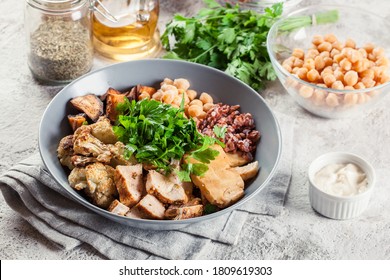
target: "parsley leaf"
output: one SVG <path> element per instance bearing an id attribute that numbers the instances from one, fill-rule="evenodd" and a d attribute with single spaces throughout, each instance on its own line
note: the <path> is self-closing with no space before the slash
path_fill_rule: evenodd
<path id="1" fill-rule="evenodd" d="M 198 132 L 194 120 L 185 118 L 184 113 L 184 98 L 182 101 L 181 108 L 178 109 L 166 104 L 153 100 L 130 101 L 126 99 L 125 102 L 118 105 L 117 109 L 120 113 L 116 124 L 113 128 L 115 134 L 119 140 L 125 144 L 125 150 L 124 155 L 127 159 L 134 155 L 138 162 L 143 163 L 151 164 L 159 170 L 169 173 L 173 171 L 170 164 L 172 159 L 182 159 L 183 157 L 196 159 L 199 163 L 190 163 L 182 165 L 182 170 L 175 172 L 182 181 L 191 181 L 190 174 L 201 176 L 208 170 L 207 164 L 218 156 L 219 152 L 209 147 L 216 144 L 224 145 L 221 141 L 212 137 L 205 136 Z"/>

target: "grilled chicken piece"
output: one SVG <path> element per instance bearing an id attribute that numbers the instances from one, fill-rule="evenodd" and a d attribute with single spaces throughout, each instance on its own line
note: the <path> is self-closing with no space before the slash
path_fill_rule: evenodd
<path id="1" fill-rule="evenodd" d="M 138 164 L 131 166 L 117 166 L 115 170 L 115 183 L 119 194 L 119 198 L 120 202 L 129 207 L 133 206 L 139 202 L 143 193 L 144 188 L 142 164 Z"/>
<path id="2" fill-rule="evenodd" d="M 130 211 L 130 208 L 123 204 L 117 200 L 115 199 L 110 205 L 107 210 L 110 212 L 111 212 L 118 215 L 125 216 L 126 213 Z"/>
<path id="3" fill-rule="evenodd" d="M 153 195 L 147 194 L 146 196 L 142 198 L 138 204 L 137 203 L 136 207 L 142 214 L 145 218 L 150 219 L 164 219 L 165 208 L 163 204 L 155 197 Z"/>
<path id="4" fill-rule="evenodd" d="M 115 167 L 118 165 L 134 165 L 138 163 L 136 159 L 133 154 L 129 159 L 124 158 L 125 149 L 125 145 L 121 142 L 116 142 L 115 145 L 108 145 L 110 151 L 112 156 L 110 163 L 111 166 Z"/>
<path id="5" fill-rule="evenodd" d="M 103 114 L 103 104 L 102 102 L 96 95 L 92 94 L 87 94 L 87 95 L 76 97 L 72 99 L 70 101 L 73 106 L 77 109 L 85 113 L 92 121 L 96 122 L 101 115 Z"/>
<path id="6" fill-rule="evenodd" d="M 203 212 L 203 205 L 194 205 L 192 206 L 182 206 L 175 208 L 168 208 L 165 212 L 165 216 L 167 219 L 178 220 L 187 219 L 195 217 L 202 216 Z"/>
<path id="7" fill-rule="evenodd" d="M 104 144 L 98 139 L 91 134 L 91 130 L 92 130 L 91 126 L 82 126 L 76 130 L 74 134 L 73 145 L 73 149 L 76 154 L 95 157 L 100 162 L 109 163 L 112 157 L 111 153 L 109 150 L 108 146 Z"/>
<path id="8" fill-rule="evenodd" d="M 242 153 L 238 152 L 232 153 L 228 152 L 230 153 L 226 153 L 226 155 L 229 160 L 230 166 L 233 167 L 242 166 L 250 162 L 248 158 L 243 156 Z"/>
<path id="9" fill-rule="evenodd" d="M 68 120 L 71 127 L 74 133 L 77 129 L 78 128 L 83 125 L 87 122 L 86 118 L 86 114 L 84 113 L 79 113 L 81 114 L 73 115 L 68 115 Z"/>
<path id="10" fill-rule="evenodd" d="M 224 208 L 234 203 L 244 195 L 244 182 L 238 172 L 230 168 L 229 161 L 223 149 L 218 145 L 213 145 L 211 148 L 219 151 L 219 155 L 215 159 L 211 161 L 206 172 L 203 176 L 196 176 L 192 174 L 191 177 L 193 182 L 201 191 L 201 192 L 210 203 L 219 207 Z M 191 163 L 196 163 L 197 161 L 191 158 Z"/>
<path id="11" fill-rule="evenodd" d="M 96 123 L 90 125 L 91 129 L 91 134 L 105 144 L 114 144 L 117 142 L 117 138 L 115 135 L 109 119 L 105 116 L 101 116 Z"/>
<path id="12" fill-rule="evenodd" d="M 106 102 L 106 114 L 109 120 L 114 121 L 112 122 L 116 121 L 117 117 L 118 117 L 118 113 L 116 109 L 118 104 L 124 102 L 126 97 L 126 96 L 118 91 L 111 88 L 107 91 Z"/>
<path id="13" fill-rule="evenodd" d="M 147 176 L 146 183 L 146 191 L 150 194 L 155 195 L 161 202 L 171 204 L 179 204 L 187 202 L 187 196 L 185 192 L 183 187 L 175 182 L 173 178 L 168 176 L 165 176 L 154 170 L 150 170 Z"/>
<path id="14" fill-rule="evenodd" d="M 232 168 L 233 169 L 238 172 L 241 177 L 244 181 L 248 180 L 256 176 L 259 170 L 259 165 L 258 161 L 254 161 L 256 162 L 253 162 L 244 166 Z"/>
<path id="15" fill-rule="evenodd" d="M 114 181 L 114 176 L 115 170 L 111 166 L 105 165 L 101 163 L 94 163 L 89 165 L 85 168 L 86 174 L 87 188 L 84 189 L 87 196 L 91 199 L 92 203 L 102 208 L 107 209 L 112 202 L 118 197 L 118 193 Z"/>
<path id="16" fill-rule="evenodd" d="M 146 219 L 147 217 L 136 207 L 134 207 L 130 209 L 130 211 L 125 214 L 126 217 L 142 219 Z"/>
<path id="17" fill-rule="evenodd" d="M 68 135 L 61 139 L 61 140 L 57 149 L 57 155 L 60 161 L 60 162 L 63 166 L 67 166 L 71 171 L 75 166 L 72 162 L 71 158 L 74 152 L 73 149 L 73 135 Z"/>
<path id="18" fill-rule="evenodd" d="M 87 185 L 86 172 L 85 168 L 79 168 L 77 167 L 73 169 L 68 177 L 68 180 L 70 184 L 70 186 L 76 190 L 80 191 L 81 190 L 87 188 Z"/>
<path id="19" fill-rule="evenodd" d="M 181 206 L 171 205 L 165 212 L 165 217 L 168 219 L 178 220 L 191 218 L 200 216 L 203 214 L 203 210 L 204 208 L 199 198 L 196 198 Z"/>

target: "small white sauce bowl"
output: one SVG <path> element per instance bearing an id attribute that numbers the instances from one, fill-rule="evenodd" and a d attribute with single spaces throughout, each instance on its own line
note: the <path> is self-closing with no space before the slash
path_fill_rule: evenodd
<path id="1" fill-rule="evenodd" d="M 352 153 L 338 152 L 332 152 L 323 155 L 314 160 L 309 167 L 308 173 L 309 179 L 309 196 L 311 205 L 313 209 L 324 216 L 334 219 L 350 219 L 358 216 L 367 208 L 374 185 L 376 181 L 376 177 L 374 169 L 366 160 Z M 337 196 L 326 193 L 317 187 L 314 183 L 314 177 L 316 173 L 324 167 L 330 164 L 334 164 L 335 163 L 343 164 L 352 163 L 360 167 L 367 177 L 368 183 L 367 189 L 363 192 L 356 195 L 341 197 L 343 196 Z"/>

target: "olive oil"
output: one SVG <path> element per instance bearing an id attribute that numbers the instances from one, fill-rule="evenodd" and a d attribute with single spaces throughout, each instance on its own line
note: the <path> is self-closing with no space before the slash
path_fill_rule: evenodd
<path id="1" fill-rule="evenodd" d="M 155 56 L 161 49 L 159 34 L 156 28 L 159 14 L 159 1 L 119 0 L 103 0 L 102 3 L 110 12 L 116 18 L 117 22 L 111 21 L 100 14 L 95 12 L 93 16 L 93 23 L 94 45 L 97 52 L 106 57 L 116 60 L 129 60 Z M 140 3 L 147 3 L 147 6 L 142 7 Z"/>

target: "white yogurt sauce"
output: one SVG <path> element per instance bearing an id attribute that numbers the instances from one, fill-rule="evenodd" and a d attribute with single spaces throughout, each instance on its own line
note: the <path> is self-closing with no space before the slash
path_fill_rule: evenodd
<path id="1" fill-rule="evenodd" d="M 356 165 L 351 163 L 345 164 L 330 164 L 324 167 L 315 174 L 313 182 L 319 189 L 329 194 L 339 196 L 352 196 L 364 192 L 367 188 L 368 184 L 367 177 L 360 167 Z"/>

